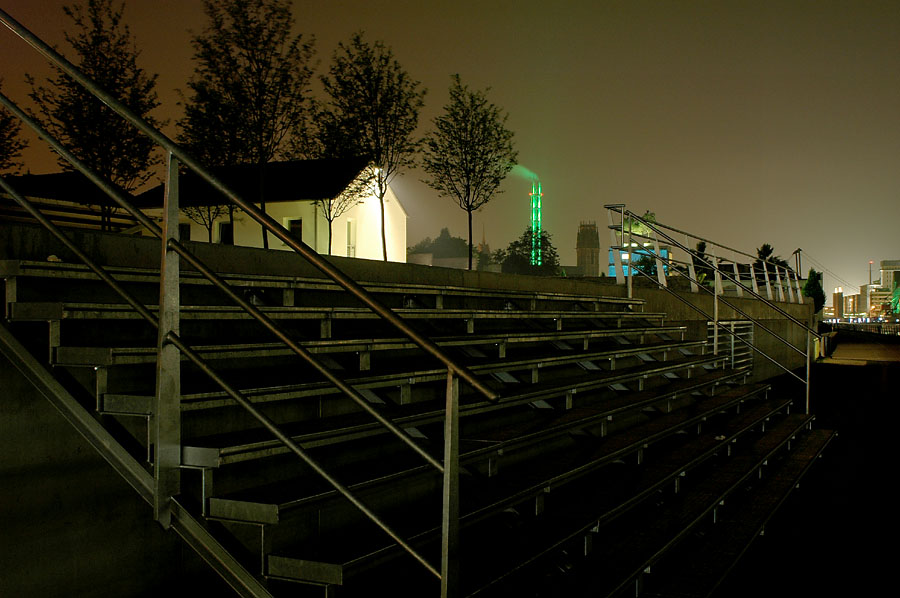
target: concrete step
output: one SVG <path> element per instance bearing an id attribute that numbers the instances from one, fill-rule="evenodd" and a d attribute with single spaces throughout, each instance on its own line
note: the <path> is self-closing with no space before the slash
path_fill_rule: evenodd
<path id="1" fill-rule="evenodd" d="M 629 502 L 620 494 L 606 503 L 594 501 L 572 501 L 572 495 L 613 486 L 609 468 L 620 469 L 614 463 L 697 422 L 738 404 L 756 393 L 749 390 L 749 394 L 735 393 L 730 396 L 708 398 L 693 411 L 667 414 L 634 427 L 631 438 L 612 436 L 599 442 L 595 449 L 586 451 L 561 450 L 553 459 L 547 455 L 536 463 L 522 464 L 488 480 L 471 477 L 464 478 L 460 492 L 464 507 L 462 519 L 466 549 L 465 564 L 477 572 L 481 558 L 491 560 L 494 571 L 501 561 L 514 568 L 523 563 L 516 559 L 543 553 L 565 539 L 552 538 L 551 530 L 560 531 L 559 522 L 571 517 L 578 504 L 592 507 L 589 526 L 621 513 L 627 504 L 638 504 L 660 486 L 677 476 L 693 463 L 709 457 L 713 453 L 706 446 L 681 452 L 683 462 L 669 465 L 667 474 L 660 468 L 654 471 L 655 482 L 643 479 L 644 487 L 636 487 L 635 495 Z M 332 583 L 327 578 L 314 576 L 326 570 L 330 576 L 338 575 L 343 583 L 353 584 L 352 577 L 370 570 L 370 562 L 381 563 L 391 555 L 401 555 L 384 540 L 380 550 L 356 550 L 354 556 L 346 556 L 349 547 L 339 542 L 332 545 L 319 545 L 318 552 L 303 554 L 299 547 L 276 551 L 269 559 L 269 573 L 284 578 L 291 577 L 309 582 Z M 522 516 L 520 533 L 507 534 L 505 543 L 490 531 L 496 526 L 496 515 L 507 512 L 534 513 Z M 438 527 L 423 529 L 411 537 L 418 543 L 437 538 Z M 745 424 L 743 430 L 716 444 L 720 449 L 751 427 Z M 477 586 L 475 573 L 470 573 L 467 586 L 471 591 Z M 768 406 L 767 416 L 782 408 L 786 403 Z M 328 564 L 324 569 L 312 563 Z"/>

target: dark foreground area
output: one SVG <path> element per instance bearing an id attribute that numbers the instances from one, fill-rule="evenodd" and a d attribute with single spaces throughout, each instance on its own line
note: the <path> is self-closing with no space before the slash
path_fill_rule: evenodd
<path id="1" fill-rule="evenodd" d="M 879 594 L 893 576 L 896 517 L 893 484 L 900 391 L 900 361 L 890 360 L 900 348 L 900 339 L 841 332 L 833 358 L 813 365 L 812 408 L 817 415 L 816 427 L 835 429 L 839 434 L 805 480 L 771 522 L 764 536 L 758 538 L 733 573 L 717 593 L 716 597 L 773 596 L 855 596 Z"/>

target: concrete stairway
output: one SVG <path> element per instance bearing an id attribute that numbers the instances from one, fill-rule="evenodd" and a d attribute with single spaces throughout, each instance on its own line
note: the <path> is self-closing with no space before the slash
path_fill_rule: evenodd
<path id="1" fill-rule="evenodd" d="M 552 291 L 381 281 L 361 284 L 469 368 L 502 398 L 494 404 L 460 384 L 461 551 L 459 595 L 613 595 L 642 585 L 646 572 L 658 566 L 673 573 L 670 587 L 713 588 L 730 565 L 709 566 L 705 575 L 687 575 L 685 566 L 665 564 L 686 546 L 722 556 L 737 537 L 745 546 L 831 438 L 831 433 L 811 431 L 812 417 L 791 413 L 792 397 L 775 396 L 767 384 L 747 384 L 748 361 L 734 368 L 728 355 L 708 352 L 706 338 L 689 339 L 686 326 L 669 324 L 665 314 L 645 312 L 642 300 Z M 276 595 L 437 596 L 438 581 L 190 364 L 184 362 L 182 376 L 182 495 L 179 499 L 238 560 Z M 441 476 L 300 360 L 270 338 L 199 276 L 186 272 L 181 289 L 181 337 L 200 352 L 216 370 L 435 564 L 440 558 Z M 10 258 L 0 263 L 5 289 L 5 325 L 47 369 L 149 471 L 155 456 L 149 429 L 155 404 L 156 334 L 82 265 Z M 428 453 L 441 458 L 446 370 L 322 278 L 258 271 L 226 274 L 226 279 L 358 390 L 380 412 L 405 429 Z M 160 292 L 157 269 L 118 265 L 109 271 L 153 310 Z M 721 532 L 723 519 L 741 527 L 741 533 Z"/>

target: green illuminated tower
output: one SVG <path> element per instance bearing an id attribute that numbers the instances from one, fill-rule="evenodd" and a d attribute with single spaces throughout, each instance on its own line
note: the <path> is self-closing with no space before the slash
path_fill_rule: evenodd
<path id="1" fill-rule="evenodd" d="M 540 181 L 535 178 L 532 182 L 532 192 L 530 193 L 531 203 L 531 217 L 532 225 L 531 227 L 532 235 L 531 265 L 538 266 L 542 266 L 541 237 L 541 208 L 542 194 Z"/>

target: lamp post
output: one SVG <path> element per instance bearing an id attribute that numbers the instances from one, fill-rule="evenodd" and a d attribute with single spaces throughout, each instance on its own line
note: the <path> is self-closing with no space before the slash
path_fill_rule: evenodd
<path id="1" fill-rule="evenodd" d="M 801 256 L 802 249 L 798 247 L 793 253 L 796 257 L 797 273 L 798 277 L 802 277 Z"/>

